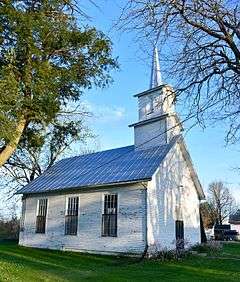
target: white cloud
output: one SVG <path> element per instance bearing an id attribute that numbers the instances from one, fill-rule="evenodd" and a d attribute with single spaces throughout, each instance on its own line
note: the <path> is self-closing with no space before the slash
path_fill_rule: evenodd
<path id="1" fill-rule="evenodd" d="M 84 103 L 83 101 L 83 106 L 85 109 L 93 114 L 93 118 L 97 120 L 98 121 L 105 122 L 118 121 L 122 120 L 125 116 L 126 114 L 126 110 L 124 107 L 118 106 L 100 105 L 95 104 L 88 102 L 90 101 L 85 101 Z"/>

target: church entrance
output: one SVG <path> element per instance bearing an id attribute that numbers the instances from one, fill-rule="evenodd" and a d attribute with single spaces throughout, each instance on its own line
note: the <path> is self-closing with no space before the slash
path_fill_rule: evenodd
<path id="1" fill-rule="evenodd" d="M 176 240 L 176 249 L 184 249 L 184 222 L 181 220 L 176 220 L 175 224 Z"/>

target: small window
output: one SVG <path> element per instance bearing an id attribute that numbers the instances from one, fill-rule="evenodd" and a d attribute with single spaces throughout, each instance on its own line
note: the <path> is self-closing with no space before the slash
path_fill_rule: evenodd
<path id="1" fill-rule="evenodd" d="M 45 233 L 46 226 L 46 222 L 47 208 L 48 199 L 39 199 L 38 202 L 38 210 L 36 224 L 36 233 Z"/>
<path id="2" fill-rule="evenodd" d="M 102 236 L 106 236 L 115 237 L 117 236 L 117 204 L 118 199 L 116 194 L 106 194 L 108 195 L 104 195 L 104 212 L 102 215 Z"/>
<path id="3" fill-rule="evenodd" d="M 158 109 L 158 110 L 162 109 L 163 105 L 163 101 L 162 96 L 158 96 L 154 98 L 153 103 L 153 107 L 154 109 Z"/>
<path id="4" fill-rule="evenodd" d="M 25 218 L 26 208 L 26 199 L 22 199 L 22 208 L 21 212 L 20 225 L 20 230 L 21 232 L 24 231 Z"/>
<path id="5" fill-rule="evenodd" d="M 148 101 L 145 107 L 145 111 L 146 115 L 148 115 L 152 113 L 153 113 L 153 98 L 152 97 L 148 97 Z"/>
<path id="6" fill-rule="evenodd" d="M 182 220 L 178 220 L 175 222 L 176 238 L 176 248 L 179 249 L 183 249 L 184 247 L 184 222 Z"/>
<path id="7" fill-rule="evenodd" d="M 79 197 L 69 197 L 67 201 L 67 206 L 65 218 L 65 235 L 77 235 L 78 223 L 78 217 L 79 201 Z"/>

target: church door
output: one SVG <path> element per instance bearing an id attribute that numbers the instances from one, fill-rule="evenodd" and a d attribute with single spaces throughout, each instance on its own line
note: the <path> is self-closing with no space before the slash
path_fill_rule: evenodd
<path id="1" fill-rule="evenodd" d="M 181 220 L 177 220 L 175 223 L 176 240 L 176 248 L 179 249 L 183 249 L 184 247 L 184 222 Z"/>

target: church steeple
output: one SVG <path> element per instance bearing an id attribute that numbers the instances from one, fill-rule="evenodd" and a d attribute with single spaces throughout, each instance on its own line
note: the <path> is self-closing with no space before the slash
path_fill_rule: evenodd
<path id="1" fill-rule="evenodd" d="M 181 129 L 174 107 L 175 95 L 174 91 L 171 86 L 162 82 L 159 59 L 157 46 L 155 46 L 153 52 L 150 87 L 149 89 L 133 96 L 138 98 L 138 103 L 139 121 L 128 126 L 134 127 L 134 142 L 136 150 L 146 149 L 154 146 L 158 146 L 166 144 L 172 139 L 172 137 L 180 133 Z"/>
<path id="2" fill-rule="evenodd" d="M 157 46 L 155 46 L 153 52 L 152 65 L 151 72 L 150 85 L 150 89 L 154 88 L 163 84 L 162 81 L 160 66 L 159 58 L 158 54 L 158 50 Z"/>

